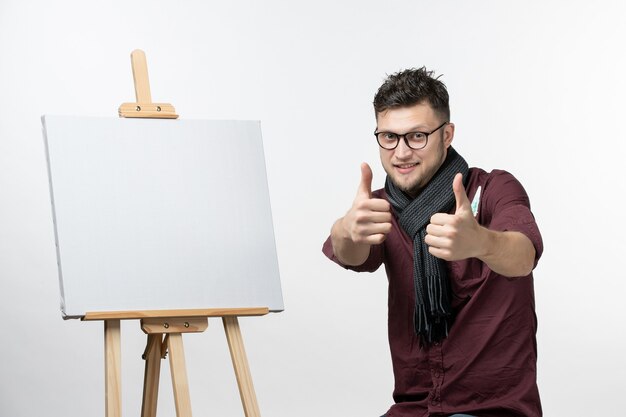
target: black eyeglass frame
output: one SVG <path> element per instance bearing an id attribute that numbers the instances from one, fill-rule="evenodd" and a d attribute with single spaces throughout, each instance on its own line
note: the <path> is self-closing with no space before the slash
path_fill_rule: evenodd
<path id="1" fill-rule="evenodd" d="M 410 149 L 417 150 L 425 148 L 427 145 L 429 136 L 437 131 L 450 122 L 446 121 L 436 128 L 430 132 L 426 132 L 416 131 L 408 132 L 404 134 L 399 134 L 392 132 L 384 131 L 379 133 L 376 128 L 374 134 L 376 138 L 377 142 L 381 148 L 387 150 L 391 150 L 396 149 L 398 145 L 401 137 L 405 143 Z M 408 135 L 417 133 L 425 135 L 426 137 L 424 145 L 418 148 L 412 147 L 406 137 Z M 396 136 L 396 144 L 391 148 L 383 147 L 380 142 L 378 135 L 381 134 L 392 134 Z"/>

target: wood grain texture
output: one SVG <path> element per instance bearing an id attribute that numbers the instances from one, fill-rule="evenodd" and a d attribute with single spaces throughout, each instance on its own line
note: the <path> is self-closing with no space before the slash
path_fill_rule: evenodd
<path id="1" fill-rule="evenodd" d="M 158 391 L 160 375 L 160 371 L 163 336 L 162 334 L 152 334 L 148 336 L 147 346 L 144 358 L 146 362 L 145 367 L 142 403 L 141 417 L 156 417 L 156 413 L 158 401 Z"/>
<path id="2" fill-rule="evenodd" d="M 232 361 L 235 372 L 244 411 L 246 417 L 260 417 L 260 413 L 250 371 L 249 366 L 237 317 L 235 316 L 223 317 L 223 321 Z"/>
<path id="3" fill-rule="evenodd" d="M 177 417 L 190 417 L 192 416 L 188 382 L 185 361 L 184 351 L 183 347 L 182 334 L 178 333 L 171 333 L 167 339 L 169 354 L 170 367 Z"/>
<path id="4" fill-rule="evenodd" d="M 131 63 L 135 88 L 136 97 L 137 103 L 148 103 L 152 102 L 147 66 L 147 60 L 144 51 L 137 49 L 131 52 Z"/>
<path id="5" fill-rule="evenodd" d="M 175 119 L 179 117 L 176 113 L 174 106 L 168 103 L 158 103 L 140 102 L 132 103 L 122 103 L 118 109 L 118 113 L 120 117 L 133 118 L 158 118 Z"/>
<path id="6" fill-rule="evenodd" d="M 141 320 L 141 327 L 145 334 L 186 333 L 196 333 L 205 331 L 208 326 L 208 319 L 205 317 L 191 317 L 171 318 L 147 318 Z"/>
<path id="7" fill-rule="evenodd" d="M 148 310 L 126 311 L 113 311 L 87 312 L 82 319 L 86 321 L 97 320 L 103 320 L 116 319 L 120 320 L 127 319 L 158 318 L 181 317 L 214 317 L 237 316 L 261 316 L 269 313 L 269 307 L 253 307 L 251 308 L 226 308 L 204 309 L 188 309 L 166 310 Z"/>
<path id="8" fill-rule="evenodd" d="M 147 60 L 144 51 L 138 49 L 131 52 L 131 62 L 135 91 L 136 103 L 123 103 L 118 109 L 118 113 L 120 117 L 133 118 L 163 118 L 174 119 L 178 117 L 173 106 L 168 103 L 152 103 L 151 93 L 147 65 Z"/>
<path id="9" fill-rule="evenodd" d="M 105 378 L 105 417 L 121 417 L 121 347 L 120 320 L 106 320 L 104 324 Z"/>

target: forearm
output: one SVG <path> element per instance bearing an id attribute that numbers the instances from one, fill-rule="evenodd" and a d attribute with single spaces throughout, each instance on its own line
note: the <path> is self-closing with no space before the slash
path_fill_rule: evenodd
<path id="1" fill-rule="evenodd" d="M 370 251 L 370 244 L 356 243 L 351 239 L 349 234 L 343 225 L 343 218 L 339 218 L 333 225 L 331 231 L 331 241 L 334 254 L 342 264 L 352 266 L 362 265 L 368 258 Z"/>
<path id="2" fill-rule="evenodd" d="M 482 254 L 476 257 L 486 263 L 492 271 L 507 277 L 521 277 L 529 275 L 534 267 L 535 255 L 535 249 L 529 238 L 520 232 L 512 231 L 498 232 L 481 227 L 482 237 Z"/>

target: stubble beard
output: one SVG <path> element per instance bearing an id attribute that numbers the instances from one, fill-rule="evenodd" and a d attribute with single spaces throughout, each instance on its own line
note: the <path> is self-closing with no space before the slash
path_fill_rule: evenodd
<path id="1" fill-rule="evenodd" d="M 429 171 L 422 174 L 409 183 L 401 184 L 397 181 L 394 175 L 391 175 L 387 170 L 387 175 L 395 186 L 412 198 L 415 198 L 427 185 L 432 179 L 445 161 L 446 157 L 445 147 L 442 141 L 438 146 L 438 153 L 439 161 L 438 165 Z M 425 177 L 428 180 L 424 181 Z M 389 169 L 393 170 L 393 167 Z"/>
<path id="2" fill-rule="evenodd" d="M 423 187 L 421 180 L 421 178 L 417 178 L 416 180 L 411 183 L 407 184 L 400 184 L 392 177 L 390 177 L 395 186 L 408 195 L 412 198 L 416 197 L 422 189 Z"/>

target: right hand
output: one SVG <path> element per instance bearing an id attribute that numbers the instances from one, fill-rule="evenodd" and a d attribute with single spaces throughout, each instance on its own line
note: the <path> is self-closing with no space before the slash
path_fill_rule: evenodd
<path id="1" fill-rule="evenodd" d="M 359 185 L 355 199 L 351 208 L 342 219 L 343 229 L 351 241 L 357 244 L 373 245 L 382 243 L 386 238 L 392 227 L 391 221 L 392 221 L 391 207 L 388 201 L 372 197 L 371 187 L 373 174 L 370 166 L 366 163 L 361 163 L 361 181 Z"/>

